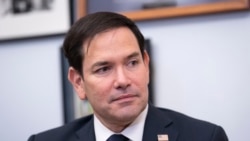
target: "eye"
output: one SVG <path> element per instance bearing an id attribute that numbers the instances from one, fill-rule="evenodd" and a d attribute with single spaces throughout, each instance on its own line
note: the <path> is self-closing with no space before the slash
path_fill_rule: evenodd
<path id="1" fill-rule="evenodd" d="M 130 61 L 129 60 L 128 66 L 131 67 L 137 66 L 139 63 L 139 61 L 135 59 L 134 59 Z"/>
<path id="2" fill-rule="evenodd" d="M 96 74 L 104 74 L 110 71 L 111 69 L 111 67 L 107 66 L 99 68 L 93 72 Z"/>

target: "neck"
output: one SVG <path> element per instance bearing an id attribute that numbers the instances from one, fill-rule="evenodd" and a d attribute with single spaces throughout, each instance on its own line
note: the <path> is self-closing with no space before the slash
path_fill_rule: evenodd
<path id="1" fill-rule="evenodd" d="M 98 115 L 97 117 L 104 126 L 107 127 L 107 128 L 115 133 L 119 133 L 121 132 L 133 122 L 133 120 L 127 121 L 116 121 L 118 122 L 114 121 L 105 121 L 100 118 L 98 118 Z"/>

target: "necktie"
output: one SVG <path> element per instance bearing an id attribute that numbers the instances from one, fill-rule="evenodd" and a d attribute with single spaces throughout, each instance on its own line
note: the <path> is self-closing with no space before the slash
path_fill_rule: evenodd
<path id="1" fill-rule="evenodd" d="M 114 134 L 110 136 L 107 140 L 108 141 L 129 141 L 129 139 L 123 135 L 121 134 Z"/>

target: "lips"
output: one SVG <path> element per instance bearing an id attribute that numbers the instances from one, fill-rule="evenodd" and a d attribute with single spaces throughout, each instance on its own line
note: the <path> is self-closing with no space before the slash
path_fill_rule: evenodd
<path id="1" fill-rule="evenodd" d="M 136 95 L 130 94 L 124 94 L 120 95 L 120 96 L 113 99 L 113 101 L 120 101 L 125 100 L 129 100 L 135 97 L 136 97 Z"/>

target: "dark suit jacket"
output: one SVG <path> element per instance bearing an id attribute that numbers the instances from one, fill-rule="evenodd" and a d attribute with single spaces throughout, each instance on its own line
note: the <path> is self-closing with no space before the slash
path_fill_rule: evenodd
<path id="1" fill-rule="evenodd" d="M 144 128 L 143 141 L 158 141 L 157 134 L 167 134 L 169 138 L 169 141 L 228 141 L 227 137 L 224 131 L 221 127 L 204 121 L 198 120 L 176 112 L 169 110 L 155 107 L 150 105 Z M 95 136 L 93 122 L 93 115 L 91 115 L 77 120 L 64 126 L 31 136 L 28 141 L 95 141 Z"/>

